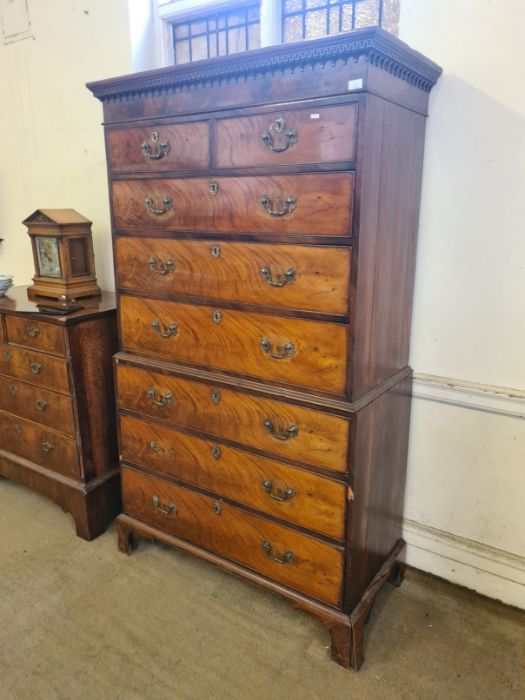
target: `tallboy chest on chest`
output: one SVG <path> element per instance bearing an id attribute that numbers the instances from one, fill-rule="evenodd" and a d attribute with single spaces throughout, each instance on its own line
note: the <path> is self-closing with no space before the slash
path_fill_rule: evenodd
<path id="1" fill-rule="evenodd" d="M 408 354 L 425 118 L 429 91 L 439 75 L 440 68 L 383 31 L 373 29 L 90 84 L 90 89 L 103 101 L 120 316 L 120 346 L 116 368 L 124 513 L 119 517 L 120 549 L 130 552 L 137 536 L 153 537 L 190 552 L 283 595 L 321 619 L 332 632 L 332 657 L 344 665 L 361 665 L 364 620 L 382 583 L 399 568 L 411 383 Z"/>

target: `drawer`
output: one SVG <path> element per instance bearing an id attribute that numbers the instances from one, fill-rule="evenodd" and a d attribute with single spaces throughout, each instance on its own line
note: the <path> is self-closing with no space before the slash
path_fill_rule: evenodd
<path id="1" fill-rule="evenodd" d="M 179 240 L 159 238 L 117 237 L 116 242 L 116 264 L 119 288 L 193 296 L 345 315 L 348 311 L 348 287 L 351 253 L 351 248 L 323 246 L 277 245 L 219 241 L 215 242 Z"/>
<path id="2" fill-rule="evenodd" d="M 66 360 L 51 356 L 40 352 L 27 350 L 10 345 L 4 344 L 0 351 L 0 374 L 6 375 L 27 381 L 34 385 L 43 386 L 62 392 L 69 392 L 68 364 Z"/>
<path id="3" fill-rule="evenodd" d="M 113 130 L 107 132 L 107 149 L 110 169 L 117 172 L 154 171 L 165 171 L 182 169 L 205 168 L 209 167 L 209 126 L 207 122 L 196 122 L 192 123 L 168 124 Z"/>
<path id="4" fill-rule="evenodd" d="M 177 231 L 213 231 L 219 233 L 309 234 L 342 236 L 350 234 L 351 215 L 353 194 L 353 173 L 322 173 L 312 174 L 238 178 L 232 177 L 173 179 L 119 180 L 112 183 L 114 223 L 116 228 L 163 229 Z M 209 190 L 212 184 L 217 190 L 215 195 Z"/>
<path id="5" fill-rule="evenodd" d="M 120 421 L 121 459 L 169 475 L 257 509 L 263 512 L 340 540 L 344 539 L 345 488 L 343 484 L 257 455 L 127 416 L 121 416 Z"/>
<path id="6" fill-rule="evenodd" d="M 187 380 L 128 366 L 117 365 L 117 395 L 120 408 L 169 421 L 178 425 L 199 430 L 212 436 L 223 438 L 282 457 L 341 472 L 346 472 L 349 435 L 349 420 L 275 400 L 262 398 L 239 391 L 215 387 L 201 382 Z"/>
<path id="7" fill-rule="evenodd" d="M 73 402 L 71 397 L 18 381 L 0 376 L 0 410 L 8 412 L 70 435 L 75 435 L 75 427 Z"/>
<path id="8" fill-rule="evenodd" d="M 79 458 L 76 440 L 49 429 L 7 414 L 0 411 L 0 447 L 6 451 L 69 477 L 76 478 L 81 478 Z"/>
<path id="9" fill-rule="evenodd" d="M 122 474 L 123 509 L 127 514 L 247 567 L 283 584 L 332 605 L 340 603 L 344 557 L 342 550 L 308 535 L 301 534 L 287 527 L 276 524 L 178 485 L 124 468 Z"/>
<path id="10" fill-rule="evenodd" d="M 358 106 L 354 103 L 345 105 L 296 110 L 289 110 L 236 118 L 217 120 L 216 143 L 216 155 L 218 167 L 235 167 L 318 163 L 355 160 Z"/>
<path id="11" fill-rule="evenodd" d="M 272 380 L 315 388 L 328 392 L 343 393 L 346 379 L 347 325 L 290 318 L 196 305 L 123 296 L 120 309 L 121 339 L 124 348 L 142 353 Z"/>
<path id="12" fill-rule="evenodd" d="M 24 318 L 13 316 L 6 316 L 7 340 L 12 343 L 52 353 L 63 356 L 65 356 L 65 336 L 63 327 L 35 320 L 31 318 Z"/>

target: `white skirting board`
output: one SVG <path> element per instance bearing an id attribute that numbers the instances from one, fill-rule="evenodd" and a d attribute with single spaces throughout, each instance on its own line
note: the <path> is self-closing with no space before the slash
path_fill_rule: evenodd
<path id="1" fill-rule="evenodd" d="M 407 543 L 406 562 L 411 566 L 433 574 L 454 583 L 474 590 L 486 596 L 520 608 L 525 609 L 525 558 L 476 542 L 406 519 L 403 523 L 404 538 Z"/>
<path id="2" fill-rule="evenodd" d="M 454 451 L 458 461 L 451 467 L 444 461 L 439 464 L 443 480 L 457 486 L 458 467 L 462 472 L 461 476 L 471 490 L 479 489 L 480 510 L 490 502 L 490 485 L 480 479 L 480 468 L 468 448 L 480 437 L 468 430 L 474 416 L 471 411 L 493 414 L 482 419 L 484 427 L 488 426 L 486 440 L 493 445 L 495 455 L 499 455 L 502 421 L 508 427 L 508 435 L 519 434 L 522 441 L 525 424 L 525 391 L 477 384 L 438 376 L 414 373 L 414 412 L 420 418 L 414 422 L 411 438 L 414 442 L 409 467 L 409 482 L 413 485 L 408 489 L 403 530 L 407 544 L 406 561 L 410 565 L 508 604 L 525 609 L 525 558 L 516 536 L 523 542 L 525 535 L 525 505 L 520 524 L 515 517 L 511 524 L 512 537 L 500 539 L 501 548 L 461 536 L 457 532 L 469 533 L 467 521 L 458 519 L 457 512 L 439 522 L 440 513 L 447 510 L 446 491 L 432 488 L 438 467 L 431 462 L 435 454 L 439 460 L 440 450 L 439 439 L 446 438 L 450 422 L 465 416 L 465 432 L 459 443 L 455 432 Z M 525 493 L 525 453 L 513 452 L 512 479 L 503 495 L 499 512 L 491 512 L 492 523 L 499 525 L 506 520 L 506 505 L 512 498 L 515 505 L 517 492 Z M 433 424 L 428 422 L 429 416 L 441 419 L 441 432 L 433 434 Z M 495 461 L 494 479 L 501 475 L 501 466 Z M 504 550 L 508 540 L 509 549 L 520 549 L 520 553 Z M 489 429 L 497 423 L 500 430 L 493 433 Z M 473 511 L 472 518 L 479 517 L 479 511 Z M 426 479 L 431 484 L 427 489 Z"/>

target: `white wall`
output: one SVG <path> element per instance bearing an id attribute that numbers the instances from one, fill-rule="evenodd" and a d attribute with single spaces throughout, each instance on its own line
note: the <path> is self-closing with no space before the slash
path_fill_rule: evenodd
<path id="1" fill-rule="evenodd" d="M 445 72 L 432 93 L 427 131 L 411 356 L 417 377 L 411 434 L 408 489 L 405 513 L 409 563 L 525 608 L 525 312 L 525 255 L 523 174 L 525 170 L 525 94 L 522 89 L 524 60 L 522 28 L 525 22 L 525 3 L 521 0 L 506 0 L 505 4 L 486 0 L 401 0 L 400 38 L 442 65 Z"/>
<path id="2" fill-rule="evenodd" d="M 20 222 L 37 208 L 74 208 L 93 221 L 95 260 L 99 284 L 104 288 L 113 288 L 113 279 L 106 169 L 103 138 L 101 105 L 84 86 L 85 82 L 131 71 L 131 57 L 126 0 L 28 0 L 32 38 L 0 46 L 0 93 L 2 100 L 0 111 L 0 234 L 0 273 L 13 272 L 16 284 L 27 284 L 34 273 L 29 237 Z"/>

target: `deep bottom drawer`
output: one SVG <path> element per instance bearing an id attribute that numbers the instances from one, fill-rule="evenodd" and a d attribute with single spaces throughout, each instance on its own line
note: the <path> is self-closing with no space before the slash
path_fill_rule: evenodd
<path id="1" fill-rule="evenodd" d="M 281 583 L 327 603 L 335 605 L 340 604 L 343 569 L 343 551 L 309 536 L 271 522 L 183 487 L 123 467 L 122 472 L 123 502 L 124 512 L 141 520 L 248 567 Z"/>
<path id="2" fill-rule="evenodd" d="M 77 479 L 81 477 L 78 450 L 76 440 L 34 423 L 0 412 L 0 448 L 59 473 Z"/>

